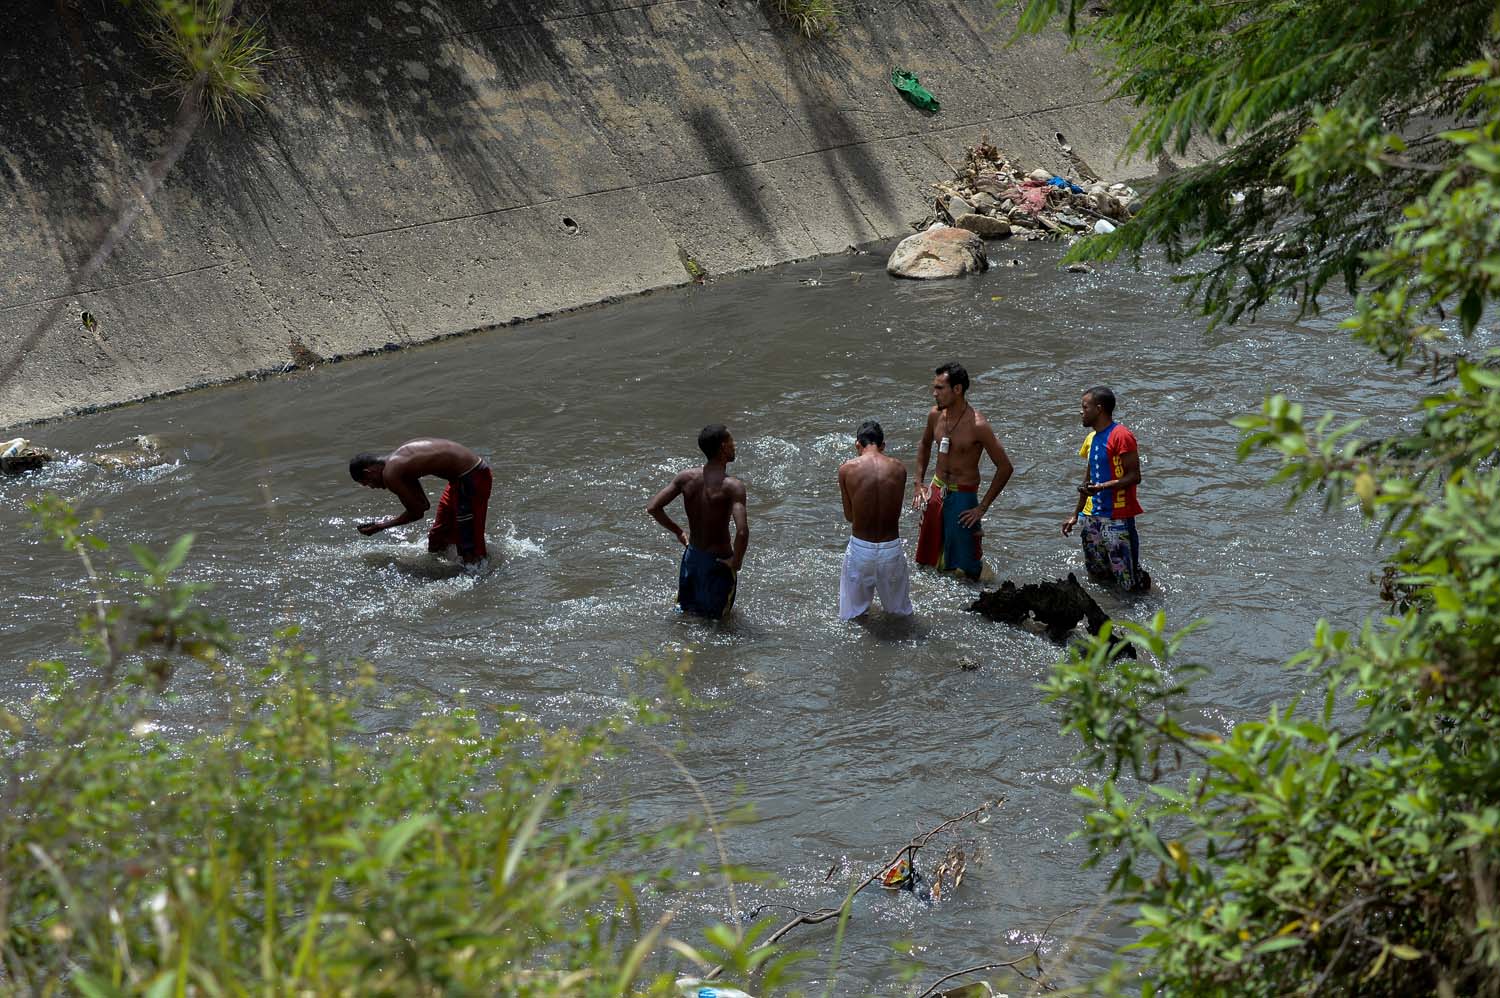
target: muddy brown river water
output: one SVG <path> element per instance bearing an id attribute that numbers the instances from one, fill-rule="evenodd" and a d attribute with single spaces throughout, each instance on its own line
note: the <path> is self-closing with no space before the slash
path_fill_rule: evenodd
<path id="1" fill-rule="evenodd" d="M 891 454 L 912 462 L 936 363 L 958 358 L 975 378 L 969 400 L 993 422 L 1018 470 L 985 522 L 987 558 L 1000 577 L 1026 582 L 1081 569 L 1077 540 L 1060 537 L 1079 473 L 1078 394 L 1091 383 L 1111 383 L 1143 451 L 1141 549 L 1157 591 L 1129 600 L 1091 588 L 1109 613 L 1137 621 L 1163 609 L 1176 624 L 1211 617 L 1190 647 L 1214 672 L 1195 692 L 1204 723 L 1223 727 L 1293 696 L 1300 681 L 1278 665 L 1304 644 L 1320 614 L 1347 625 L 1376 608 L 1374 533 L 1347 510 L 1288 509 L 1266 458 L 1237 464 L 1231 418 L 1278 390 L 1316 409 L 1369 413 L 1388 426 L 1406 417 L 1415 389 L 1323 319 L 1300 323 L 1265 316 L 1252 326 L 1210 333 L 1181 308 L 1165 264 L 1080 275 L 1058 272 L 1056 245 L 1002 246 L 996 259 L 1022 261 L 965 281 L 909 284 L 885 277 L 882 252 L 798 264 L 389 355 L 141 404 L 29 430 L 34 440 L 74 455 L 142 432 L 160 435 L 172 460 L 159 468 L 117 473 L 66 460 L 31 478 L 0 481 L 0 581 L 7 595 L 0 697 L 24 696 L 28 659 L 54 655 L 70 633 L 77 567 L 26 529 L 26 501 L 47 489 L 103 513 L 107 538 L 163 546 L 185 530 L 199 536 L 186 576 L 215 585 L 207 600 L 255 649 L 294 621 L 325 657 L 370 659 L 395 690 L 426 693 L 438 703 L 514 703 L 553 724 L 598 716 L 622 704 L 632 661 L 692 651 L 691 688 L 720 708 L 683 728 L 682 760 L 716 803 L 751 802 L 757 820 L 727 832 L 731 860 L 779 876 L 781 885 L 742 888 L 742 899 L 813 907 L 842 899 L 829 867 L 866 871 L 918 832 L 997 794 L 1009 799 L 991 821 L 953 836 L 978 854 L 957 895 L 933 908 L 873 889 L 858 900 L 832 990 L 841 995 L 909 993 L 891 967 L 916 960 L 923 985 L 951 969 L 1024 952 L 1054 915 L 1098 898 L 1104 874 L 1083 870 L 1072 787 L 1087 777 L 1036 688 L 1059 652 L 1044 639 L 963 612 L 975 590 L 958 581 L 917 572 L 913 626 L 841 624 L 834 615 L 845 531 L 835 476 L 862 418 L 882 421 Z M 354 524 L 395 509 L 393 497 L 356 488 L 345 471 L 349 456 L 422 435 L 451 436 L 489 457 L 496 480 L 488 530 L 494 570 L 476 581 L 428 558 L 420 524 L 365 539 Z M 732 620 L 717 626 L 675 614 L 676 543 L 643 513 L 648 497 L 697 457 L 695 434 L 706 421 L 727 422 L 740 446 L 734 471 L 748 483 L 751 543 Z M 625 800 L 646 820 L 695 809 L 694 792 L 657 754 L 627 756 L 592 792 L 603 805 Z M 1083 947 L 1067 958 L 1082 970 L 1102 965 L 1120 932 L 1075 915 L 1057 923 L 1059 938 L 1077 932 Z M 729 915 L 723 891 L 710 883 L 677 899 L 679 933 Z M 814 993 L 828 987 L 832 922 L 787 939 L 822 951 L 803 984 Z M 190 677 L 163 723 L 185 731 L 205 721 Z"/>

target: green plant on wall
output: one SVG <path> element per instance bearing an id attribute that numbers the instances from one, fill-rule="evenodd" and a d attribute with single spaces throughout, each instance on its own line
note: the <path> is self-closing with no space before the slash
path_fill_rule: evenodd
<path id="1" fill-rule="evenodd" d="M 809 38 L 828 34 L 837 29 L 843 13 L 842 0 L 765 0 L 772 10 L 798 33 Z"/>
<path id="2" fill-rule="evenodd" d="M 263 68 L 273 53 L 266 43 L 264 31 L 257 23 L 247 23 L 235 16 L 235 0 L 144 0 L 147 23 L 143 34 L 150 48 L 163 60 L 168 78 L 163 86 L 185 101 L 197 102 L 210 117 L 221 123 L 230 118 L 241 119 L 245 113 L 261 106 L 268 97 Z"/>

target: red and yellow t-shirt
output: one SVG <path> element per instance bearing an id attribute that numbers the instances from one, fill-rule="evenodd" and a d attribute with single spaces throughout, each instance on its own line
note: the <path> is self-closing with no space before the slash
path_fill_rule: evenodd
<path id="1" fill-rule="evenodd" d="M 1089 482 L 1098 483 L 1116 480 L 1124 475 L 1123 455 L 1137 451 L 1137 442 L 1132 432 L 1122 425 L 1112 422 L 1103 431 L 1089 431 L 1078 453 L 1087 460 Z M 1143 512 L 1136 495 L 1136 487 L 1132 485 L 1123 489 L 1112 489 L 1099 492 L 1085 499 L 1083 514 L 1118 519 L 1131 518 Z"/>

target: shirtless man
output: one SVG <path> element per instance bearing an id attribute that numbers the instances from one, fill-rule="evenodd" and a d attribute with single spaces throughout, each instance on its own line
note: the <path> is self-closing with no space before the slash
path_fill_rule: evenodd
<path id="1" fill-rule="evenodd" d="M 732 608 L 736 587 L 736 577 L 745 556 L 749 537 L 745 486 L 739 479 L 727 476 L 727 464 L 736 458 L 734 439 L 722 424 L 710 424 L 699 433 L 698 443 L 707 460 L 703 467 L 684 470 L 648 503 L 646 512 L 685 546 L 680 565 L 678 602 L 684 612 L 715 618 L 725 617 Z M 690 537 L 664 510 L 680 494 L 689 520 Z M 736 526 L 732 547 L 728 527 L 731 518 Z"/>
<path id="2" fill-rule="evenodd" d="M 847 545 L 840 584 L 839 615 L 843 621 L 859 617 L 870 609 L 873 595 L 878 590 L 882 607 L 890 614 L 908 616 L 914 613 L 909 594 L 909 575 L 899 529 L 907 472 L 904 463 L 884 454 L 884 433 L 878 421 L 865 421 L 859 428 L 854 442 L 859 456 L 841 465 L 838 476 L 845 518 L 852 524 L 852 535 Z"/>
<path id="3" fill-rule="evenodd" d="M 980 522 L 1013 474 L 1013 465 L 987 420 L 967 403 L 968 376 L 964 367 L 954 362 L 937 367 L 932 384 L 933 404 L 917 454 L 918 473 L 912 507 L 924 510 L 915 557 L 917 564 L 937 567 L 941 571 L 959 571 L 976 580 L 983 569 Z M 978 497 L 980 459 L 987 453 L 996 469 L 982 501 Z M 938 453 L 936 470 L 929 489 L 922 484 L 935 440 Z"/>
<path id="4" fill-rule="evenodd" d="M 439 552 L 456 543 L 461 560 L 467 565 L 477 565 L 486 558 L 484 528 L 493 475 L 487 462 L 469 449 L 453 441 L 439 438 L 423 438 L 406 442 L 384 457 L 371 453 L 360 453 L 351 460 L 348 468 L 355 483 L 374 489 L 387 489 L 396 494 L 404 508 L 399 514 L 357 525 L 361 534 L 372 535 L 396 526 L 421 520 L 430 505 L 419 479 L 426 476 L 437 476 L 449 482 L 440 498 L 428 540 L 429 551 Z"/>

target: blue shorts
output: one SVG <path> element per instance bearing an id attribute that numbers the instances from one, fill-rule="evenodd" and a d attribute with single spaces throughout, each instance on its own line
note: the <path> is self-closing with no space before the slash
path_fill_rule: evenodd
<path id="1" fill-rule="evenodd" d="M 678 602 L 683 612 L 714 618 L 724 617 L 732 609 L 736 588 L 736 577 L 734 572 L 720 561 L 719 557 L 689 545 L 685 548 L 680 565 Z"/>
<path id="2" fill-rule="evenodd" d="M 973 578 L 979 578 L 983 567 L 980 537 L 975 528 L 964 527 L 957 521 L 963 512 L 977 507 L 979 503 L 977 491 L 948 491 L 944 492 L 942 509 L 943 523 L 941 569 L 949 571 L 958 570 Z"/>

